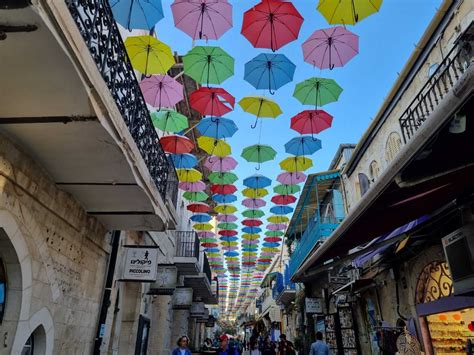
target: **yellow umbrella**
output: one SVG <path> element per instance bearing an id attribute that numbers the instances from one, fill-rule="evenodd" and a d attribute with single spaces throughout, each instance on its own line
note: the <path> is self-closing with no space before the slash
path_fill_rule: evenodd
<path id="1" fill-rule="evenodd" d="M 178 177 L 179 182 L 196 182 L 202 179 L 202 173 L 195 169 L 176 169 Z"/>
<path id="2" fill-rule="evenodd" d="M 206 230 L 208 231 L 213 229 L 214 228 L 211 224 L 207 223 L 198 223 L 193 225 L 193 229 L 198 230 Z"/>
<path id="3" fill-rule="evenodd" d="M 197 140 L 198 142 L 198 146 L 203 150 L 210 155 L 213 155 L 219 157 L 223 157 L 227 156 L 231 154 L 231 148 L 229 144 L 224 141 L 220 139 L 215 139 L 211 137 L 204 136 L 200 136 Z"/>
<path id="4" fill-rule="evenodd" d="M 304 171 L 308 169 L 313 166 L 312 160 L 309 158 L 301 156 L 289 157 L 281 161 L 279 165 L 284 170 L 290 172 L 299 172 Z"/>
<path id="5" fill-rule="evenodd" d="M 273 247 L 263 247 L 261 250 L 264 252 L 279 252 L 279 248 Z"/>
<path id="6" fill-rule="evenodd" d="M 223 214 L 231 214 L 236 212 L 237 210 L 237 208 L 235 206 L 227 204 L 220 204 L 222 205 L 217 205 L 214 209 L 215 212 Z"/>
<path id="7" fill-rule="evenodd" d="M 271 223 L 285 223 L 289 221 L 289 218 L 286 216 L 276 215 L 274 215 L 267 218 L 267 221 Z"/>
<path id="8" fill-rule="evenodd" d="M 255 189 L 247 188 L 243 190 L 242 193 L 245 197 L 252 198 L 261 198 L 266 196 L 267 194 L 268 196 L 268 190 L 266 189 L 260 188 L 262 189 Z"/>
<path id="9" fill-rule="evenodd" d="M 261 237 L 260 236 L 259 234 L 243 234 L 242 237 L 242 239 L 251 240 L 257 240 Z"/>
<path id="10" fill-rule="evenodd" d="M 281 109 L 277 103 L 272 100 L 262 96 L 248 96 L 243 98 L 239 102 L 239 104 L 245 112 L 251 113 L 257 117 L 255 123 L 250 127 L 255 128 L 257 124 L 259 118 L 275 118 L 282 113 Z"/>
<path id="11" fill-rule="evenodd" d="M 221 242 L 225 247 L 230 246 L 237 246 L 238 244 L 239 243 L 235 241 L 229 242 L 228 242 L 224 241 L 226 242 Z"/>
<path id="12" fill-rule="evenodd" d="M 353 25 L 376 12 L 378 12 L 382 4 L 383 0 L 337 0 L 339 1 L 331 0 L 320 0 L 317 8 L 320 13 L 325 17 L 329 24 L 334 24 Z"/>
<path id="13" fill-rule="evenodd" d="M 125 46 L 133 68 L 146 75 L 151 74 L 166 74 L 171 67 L 175 64 L 175 59 L 170 47 L 154 37 L 147 35 L 142 36 L 136 36 L 128 37 L 125 42 Z"/>

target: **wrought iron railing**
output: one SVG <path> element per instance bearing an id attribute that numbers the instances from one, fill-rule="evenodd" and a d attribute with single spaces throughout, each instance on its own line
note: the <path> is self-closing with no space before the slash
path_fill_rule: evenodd
<path id="1" fill-rule="evenodd" d="M 168 181 L 176 181 L 176 172 L 173 166 L 168 160 L 159 142 L 158 136 L 151 121 L 149 113 L 129 59 L 123 42 L 107 0 L 65 0 L 71 14 L 96 64 L 98 69 L 109 89 L 135 143 L 161 196 L 165 199 L 167 195 Z"/>
<path id="2" fill-rule="evenodd" d="M 202 271 L 206 276 L 210 284 L 212 283 L 212 274 L 209 262 L 206 254 L 204 254 L 203 266 L 203 270 Z"/>
<path id="3" fill-rule="evenodd" d="M 176 243 L 176 257 L 194 257 L 199 260 L 200 253 L 199 252 L 199 239 L 195 231 L 175 231 Z"/>
<path id="4" fill-rule="evenodd" d="M 424 122 L 436 108 L 447 93 L 453 89 L 454 85 L 470 64 L 472 57 L 472 53 L 468 54 L 463 50 L 461 45 L 457 44 L 450 51 L 434 72 L 431 75 L 428 80 L 405 110 L 399 120 L 399 122 L 405 144 L 411 138 Z"/>

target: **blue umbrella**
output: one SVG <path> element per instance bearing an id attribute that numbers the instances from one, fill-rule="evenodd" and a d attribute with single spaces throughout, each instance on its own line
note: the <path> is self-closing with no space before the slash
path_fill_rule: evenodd
<path id="1" fill-rule="evenodd" d="M 212 218 L 210 215 L 206 214 L 197 214 L 190 217 L 190 219 L 191 221 L 201 223 L 205 223 L 211 220 Z"/>
<path id="2" fill-rule="evenodd" d="M 285 144 L 285 151 L 290 154 L 297 156 L 311 155 L 322 148 L 322 144 L 320 140 L 311 136 L 302 136 L 293 138 Z"/>
<path id="3" fill-rule="evenodd" d="M 269 90 L 272 93 L 284 85 L 292 81 L 295 71 L 296 66 L 283 54 L 260 54 L 253 59 L 245 64 L 245 70 L 244 79 L 257 89 Z"/>
<path id="4" fill-rule="evenodd" d="M 204 250 L 205 252 L 214 253 L 220 252 L 220 249 L 218 248 L 204 248 Z"/>
<path id="5" fill-rule="evenodd" d="M 257 227 L 246 227 L 242 228 L 242 230 L 244 233 L 253 234 L 257 234 L 261 232 L 262 230 L 261 228 Z"/>
<path id="6" fill-rule="evenodd" d="M 264 247 L 276 247 L 280 246 L 280 243 L 276 242 L 265 242 L 261 245 Z"/>
<path id="7" fill-rule="evenodd" d="M 239 240 L 237 239 L 239 238 L 234 236 L 230 237 L 225 236 L 221 237 L 219 239 L 224 242 L 231 242 Z"/>
<path id="8" fill-rule="evenodd" d="M 237 197 L 231 194 L 225 195 L 221 194 L 217 194 L 212 196 L 212 199 L 218 203 L 226 204 L 228 203 L 232 203 L 236 201 L 237 201 Z"/>
<path id="9" fill-rule="evenodd" d="M 253 189 L 257 189 L 264 188 L 271 185 L 272 180 L 262 175 L 256 174 L 253 175 L 249 177 L 248 177 L 243 180 L 243 184 L 248 187 Z"/>
<path id="10" fill-rule="evenodd" d="M 279 215 L 289 214 L 290 213 L 295 209 L 289 206 L 275 206 L 270 209 L 270 211 L 271 213 Z"/>
<path id="11" fill-rule="evenodd" d="M 161 0 L 109 0 L 115 20 L 124 27 L 130 30 L 134 29 L 151 30 L 155 25 L 158 22 L 164 17 Z"/>
<path id="12" fill-rule="evenodd" d="M 225 252 L 224 255 L 224 256 L 235 257 L 233 256 L 238 256 L 239 254 L 238 252 L 232 251 L 227 251 L 229 252 Z"/>
<path id="13" fill-rule="evenodd" d="M 175 168 L 182 169 L 190 169 L 196 166 L 198 162 L 196 157 L 194 155 L 190 154 L 170 154 L 169 156 L 172 161 L 173 161 Z"/>
<path id="14" fill-rule="evenodd" d="M 208 117 L 201 120 L 196 127 L 203 136 L 211 137 L 217 139 L 232 137 L 238 129 L 234 121 L 233 120 L 221 117 Z"/>

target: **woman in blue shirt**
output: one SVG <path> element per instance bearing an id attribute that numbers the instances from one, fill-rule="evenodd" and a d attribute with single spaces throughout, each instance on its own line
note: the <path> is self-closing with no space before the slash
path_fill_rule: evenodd
<path id="1" fill-rule="evenodd" d="M 179 338 L 177 342 L 178 347 L 173 350 L 172 355 L 191 355 L 191 352 L 188 347 L 189 343 L 189 339 L 187 336 L 183 336 Z"/>

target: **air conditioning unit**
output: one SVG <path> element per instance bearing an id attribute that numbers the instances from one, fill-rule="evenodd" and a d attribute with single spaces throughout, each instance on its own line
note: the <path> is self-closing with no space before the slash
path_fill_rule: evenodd
<path id="1" fill-rule="evenodd" d="M 454 294 L 463 294 L 469 292 L 474 291 L 474 224 L 471 223 L 466 225 L 443 238 L 442 242 L 447 261 L 453 281 Z"/>

